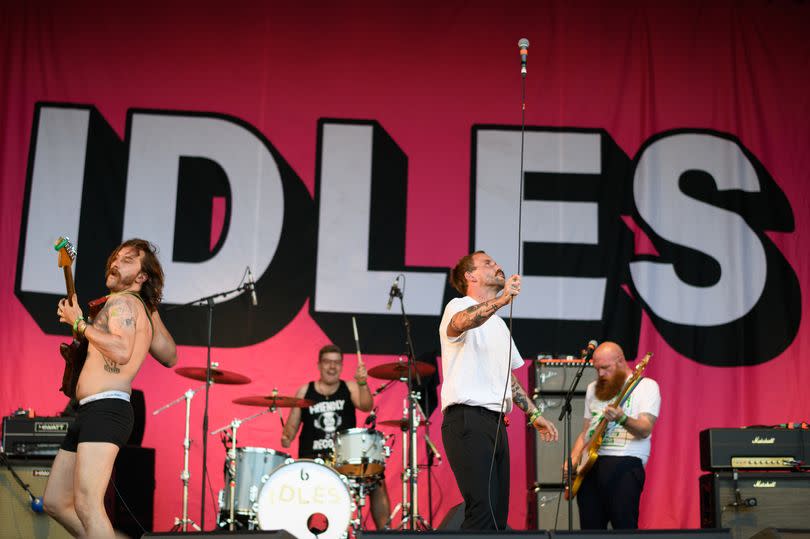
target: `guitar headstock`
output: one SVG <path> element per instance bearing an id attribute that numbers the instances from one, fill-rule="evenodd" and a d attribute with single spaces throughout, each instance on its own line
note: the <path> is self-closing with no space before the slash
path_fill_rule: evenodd
<path id="1" fill-rule="evenodd" d="M 636 365 L 634 369 L 634 373 L 633 377 L 636 378 L 641 375 L 643 371 L 647 366 L 653 354 L 652 352 L 648 352 Z"/>
<path id="2" fill-rule="evenodd" d="M 71 266 L 76 256 L 76 249 L 67 236 L 60 236 L 54 244 L 54 248 L 58 253 L 58 267 L 62 268 Z"/>

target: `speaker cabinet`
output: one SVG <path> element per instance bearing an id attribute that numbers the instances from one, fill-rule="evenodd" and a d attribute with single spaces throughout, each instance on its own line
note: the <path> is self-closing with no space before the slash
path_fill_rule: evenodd
<path id="1" fill-rule="evenodd" d="M 132 537 L 138 537 L 142 532 L 142 527 L 148 531 L 153 530 L 155 475 L 155 449 L 135 446 L 122 446 L 116 459 L 110 484 L 105 496 L 105 507 L 114 528 Z"/>
<path id="2" fill-rule="evenodd" d="M 558 485 L 554 486 L 543 486 L 535 493 L 536 499 L 536 529 L 563 530 L 568 530 L 568 512 L 569 514 L 568 502 L 563 498 L 564 485 Z M 576 500 L 572 502 L 573 514 L 572 522 L 574 530 L 580 530 L 580 525 L 578 507 Z"/>
<path id="3" fill-rule="evenodd" d="M 704 474 L 699 478 L 701 509 L 701 528 L 729 528 L 734 539 L 747 539 L 765 528 L 810 528 L 810 474 L 805 473 L 777 472 L 762 473 L 754 472 L 740 472 L 736 474 L 732 472 Z"/>
<path id="4" fill-rule="evenodd" d="M 534 435 L 527 436 L 528 452 L 535 457 L 529 460 L 529 483 L 544 484 L 559 484 L 562 480 L 562 466 L 564 459 L 563 451 L 565 446 L 561 438 L 560 443 L 550 444 L 541 441 L 538 433 L 534 430 Z M 562 438 L 563 435 L 563 422 L 557 421 L 564 402 L 564 395 L 553 393 L 543 393 L 533 399 L 535 404 L 543 414 L 545 418 L 553 422 Z M 574 395 L 571 402 L 572 410 L 570 441 L 569 447 L 572 447 L 574 441 L 581 431 L 584 421 L 584 395 Z"/>
<path id="5" fill-rule="evenodd" d="M 20 485 L 16 481 L 7 467 L 3 466 L 0 469 L 0 537 L 11 539 L 63 539 L 68 539 L 72 536 L 59 524 L 45 513 L 36 513 L 31 509 L 30 498 Z M 28 484 L 30 489 L 35 496 L 42 498 L 51 469 L 52 460 L 44 460 L 11 462 L 11 466 L 20 477 L 24 484 Z"/>

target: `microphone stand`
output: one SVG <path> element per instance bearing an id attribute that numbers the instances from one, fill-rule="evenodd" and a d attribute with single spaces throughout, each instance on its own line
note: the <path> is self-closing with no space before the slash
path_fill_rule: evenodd
<path id="1" fill-rule="evenodd" d="M 213 320 L 214 300 L 221 297 L 225 297 L 235 292 L 248 291 L 251 285 L 248 282 L 233 289 L 226 291 L 217 293 L 190 301 L 184 304 L 176 305 L 167 308 L 167 312 L 173 310 L 189 306 L 200 305 L 204 304 L 207 305 L 207 348 L 206 371 L 205 396 L 202 431 L 203 433 L 203 446 L 201 482 L 201 502 L 200 525 L 204 530 L 205 526 L 205 487 L 207 475 L 207 439 L 208 427 L 209 393 L 212 382 L 211 372 L 212 366 L 211 360 L 212 340 L 212 328 Z"/>
<path id="2" fill-rule="evenodd" d="M 571 438 L 571 417 L 572 413 L 571 400 L 592 354 L 585 353 L 581 356 L 584 360 L 577 371 L 573 380 L 564 398 L 564 402 L 559 416 L 558 421 L 565 419 L 564 424 L 564 451 L 567 461 L 566 482 L 565 484 L 569 494 L 567 499 L 568 509 L 568 530 L 573 532 L 573 496 L 571 495 L 572 481 Z"/>
<path id="3" fill-rule="evenodd" d="M 35 496 L 31 490 L 29 484 L 25 483 L 12 466 L 7 457 L 6 453 L 0 451 L 0 463 L 8 468 L 12 476 L 19 485 L 27 494 L 30 500 L 30 506 L 32 510 L 37 513 L 43 513 L 42 498 Z"/>
<path id="4" fill-rule="evenodd" d="M 401 311 L 403 326 L 405 330 L 406 344 L 408 356 L 408 427 L 410 432 L 409 441 L 409 447 L 403 447 L 403 452 L 409 451 L 409 464 L 407 469 L 402 472 L 407 476 L 410 489 L 410 499 L 408 504 L 403 498 L 403 506 L 402 527 L 412 530 L 416 530 L 418 524 L 425 530 L 431 529 L 419 514 L 418 509 L 418 488 L 417 484 L 418 474 L 417 454 L 418 450 L 417 443 L 417 427 L 416 406 L 418 402 L 418 396 L 414 389 L 414 377 L 418 385 L 422 386 L 421 377 L 416 370 L 416 361 L 410 323 L 404 307 L 404 294 L 400 288 L 396 287 L 391 293 L 400 300 Z"/>

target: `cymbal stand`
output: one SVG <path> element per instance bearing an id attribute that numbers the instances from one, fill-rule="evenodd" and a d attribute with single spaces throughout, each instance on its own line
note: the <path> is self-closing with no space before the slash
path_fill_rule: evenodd
<path id="1" fill-rule="evenodd" d="M 211 372 L 214 367 L 211 357 L 213 345 L 213 319 L 215 299 L 228 297 L 237 292 L 249 292 L 253 284 L 249 283 L 241 284 L 233 289 L 217 293 L 190 301 L 184 304 L 172 305 L 166 311 L 192 306 L 207 306 L 206 373 L 206 383 L 210 385 L 212 381 Z M 207 435 L 209 420 L 209 386 L 206 384 L 202 426 L 202 452 L 201 493 L 200 520 L 203 526 L 205 525 L 206 494 L 205 490 L 208 473 L 207 466 Z"/>
<path id="2" fill-rule="evenodd" d="M 423 466 L 427 471 L 428 495 L 428 500 L 429 510 L 428 514 L 429 518 L 428 523 L 430 527 L 427 529 L 432 529 L 433 516 L 432 495 L 432 470 L 434 458 L 438 459 L 440 464 L 442 459 L 441 455 L 435 445 L 430 438 L 429 433 L 429 429 L 431 422 L 428 416 L 419 403 L 418 397 L 414 404 L 424 420 L 425 426 L 423 437 L 425 442 L 427 458 L 427 463 Z"/>
<path id="3" fill-rule="evenodd" d="M 237 471 L 237 460 L 236 456 L 237 442 L 237 433 L 240 426 L 245 423 L 255 418 L 270 412 L 275 412 L 277 408 L 273 406 L 262 411 L 242 419 L 234 418 L 229 424 L 222 427 L 211 432 L 210 435 L 215 435 L 228 429 L 232 432 L 230 436 L 231 444 L 227 452 L 228 468 L 227 466 L 229 480 L 228 485 L 230 495 L 229 498 L 229 516 L 227 522 L 229 531 L 235 531 L 236 520 L 235 519 L 235 499 Z"/>
<path id="4" fill-rule="evenodd" d="M 196 531 L 201 531 L 200 527 L 188 516 L 188 489 L 190 474 L 189 470 L 190 436 L 190 409 L 191 401 L 195 394 L 207 386 L 204 382 L 199 387 L 192 389 L 188 389 L 182 396 L 154 411 L 152 415 L 156 415 L 173 406 L 183 400 L 185 400 L 185 431 L 183 443 L 184 451 L 184 467 L 180 477 L 183 484 L 182 507 L 181 517 L 175 517 L 173 531 L 187 531 L 190 524 Z"/>

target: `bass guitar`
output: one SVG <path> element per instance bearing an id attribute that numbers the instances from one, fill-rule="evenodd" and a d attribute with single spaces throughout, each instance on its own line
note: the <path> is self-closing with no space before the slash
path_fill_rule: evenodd
<path id="1" fill-rule="evenodd" d="M 571 488 L 566 487 L 564 495 L 565 499 L 574 498 L 579 490 L 586 475 L 593 467 L 598 457 L 598 452 L 603 442 L 604 436 L 609 422 L 603 416 L 596 427 L 592 436 L 583 449 L 579 465 L 573 478 Z M 632 375 L 627 381 L 611 403 L 612 407 L 621 407 L 641 380 L 641 376 L 653 354 L 649 352 L 635 367 Z"/>

